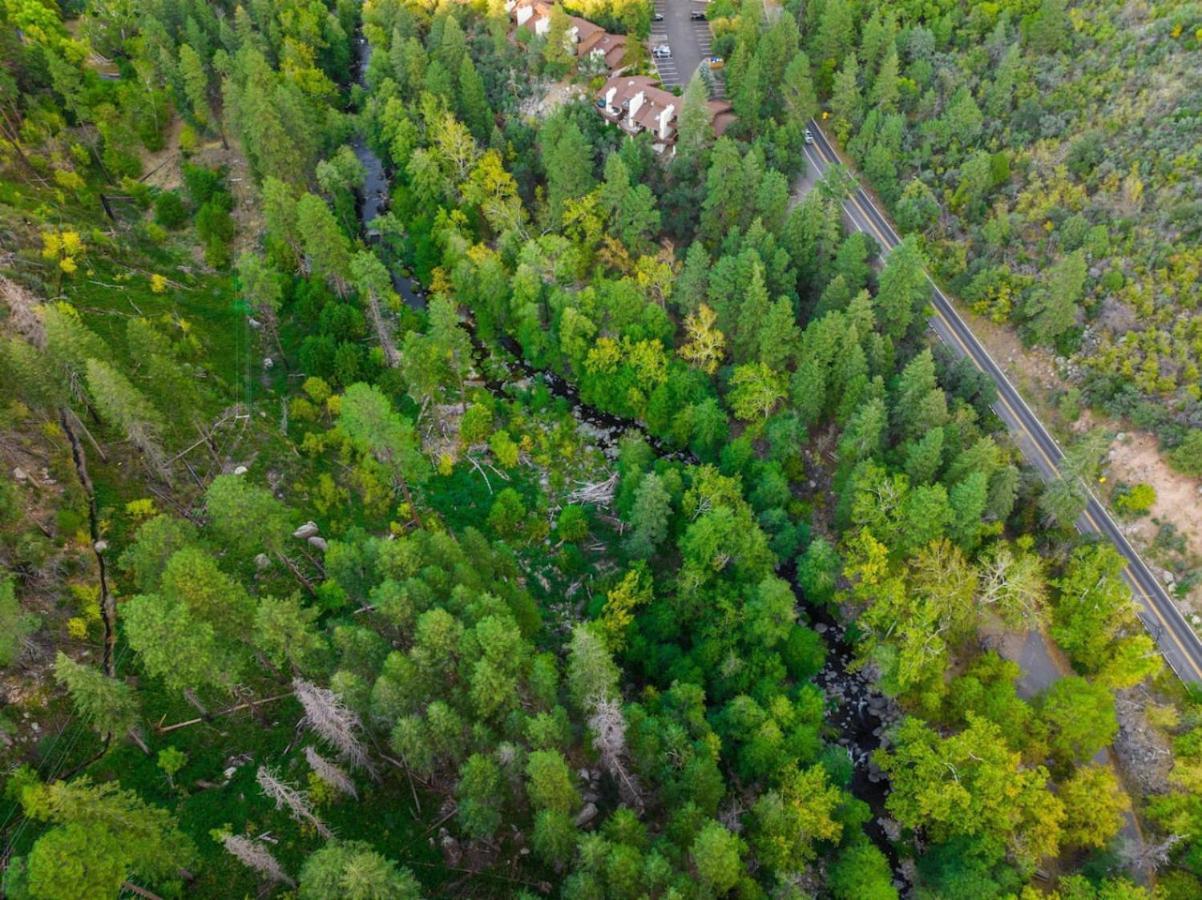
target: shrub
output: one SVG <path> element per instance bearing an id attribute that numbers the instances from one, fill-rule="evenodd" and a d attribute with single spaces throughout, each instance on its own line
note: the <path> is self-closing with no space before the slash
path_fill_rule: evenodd
<path id="1" fill-rule="evenodd" d="M 1185 437 L 1183 441 L 1168 454 L 1168 459 L 1173 468 L 1186 475 L 1194 477 L 1202 476 L 1202 429 L 1193 429 Z"/>
<path id="2" fill-rule="evenodd" d="M 1128 487 L 1121 488 L 1114 496 L 1114 506 L 1119 513 L 1125 516 L 1133 517 L 1145 515 L 1156 502 L 1157 496 L 1154 488 L 1148 484 L 1141 483 Z"/>
<path id="3" fill-rule="evenodd" d="M 167 190 L 158 194 L 154 201 L 154 217 L 157 224 L 171 230 L 177 229 L 183 225 L 187 218 L 187 212 L 182 199 L 176 191 Z"/>

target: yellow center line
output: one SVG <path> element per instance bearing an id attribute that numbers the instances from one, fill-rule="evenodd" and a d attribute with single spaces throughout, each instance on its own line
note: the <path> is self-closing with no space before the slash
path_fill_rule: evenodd
<path id="1" fill-rule="evenodd" d="M 1202 680 L 1202 669 L 1161 612 L 1149 593 L 1135 576 L 1129 562 L 1125 567 L 1128 574 L 1127 580 L 1133 592 L 1144 599 L 1144 607 L 1150 610 L 1170 637 L 1194 673 Z M 855 226 L 863 231 L 868 230 L 888 249 L 892 248 L 891 242 L 875 224 L 875 219 L 852 192 L 842 204 Z M 999 391 L 998 402 L 1010 413 L 1016 428 L 1020 431 L 1053 471 L 1059 472 L 1060 468 L 1027 427 L 1017 409 L 1003 392 Z M 964 354 L 980 369 L 975 356 L 945 315 L 936 307 L 935 314 L 945 325 L 948 332 Z M 1087 505 L 1083 515 L 1101 537 L 1107 537 L 1100 523 Z M 858 223 L 847 206 L 848 202 L 858 211 L 868 228 Z M 817 171 L 822 171 L 804 147 L 803 152 Z M 832 164 L 819 147 L 816 152 L 825 163 Z M 1092 492 L 1087 490 L 1088 495 L 1094 500 Z"/>

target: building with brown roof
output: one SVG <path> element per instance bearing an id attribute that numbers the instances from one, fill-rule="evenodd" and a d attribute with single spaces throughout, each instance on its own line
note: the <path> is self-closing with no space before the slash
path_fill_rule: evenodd
<path id="1" fill-rule="evenodd" d="M 725 100 L 711 100 L 707 103 L 716 137 L 721 137 L 735 120 L 732 104 Z"/>
<path id="2" fill-rule="evenodd" d="M 599 60 L 611 72 L 619 68 L 625 54 L 626 40 L 625 36 L 607 33 L 601 26 L 576 16 L 568 16 L 568 28 L 564 39 L 572 53 L 581 59 L 592 58 Z M 546 37 L 550 31 L 550 17 L 553 4 L 539 0 L 507 0 L 506 8 L 513 19 L 516 27 L 527 27 L 533 34 Z"/>
<path id="3" fill-rule="evenodd" d="M 647 76 L 613 75 L 597 94 L 596 107 L 603 117 L 633 136 L 645 132 L 651 132 L 654 149 L 658 152 L 673 152 L 677 133 L 677 119 L 683 99 L 660 87 L 655 79 Z M 721 137 L 735 120 L 731 104 L 723 100 L 711 100 L 707 104 L 716 135 Z"/>
<path id="4" fill-rule="evenodd" d="M 609 79 L 598 94 L 597 107 L 604 117 L 631 135 L 636 135 L 645 131 L 651 132 L 656 150 L 661 152 L 674 142 L 676 135 L 676 117 L 681 99 L 659 87 L 654 79 L 646 76 L 615 75 Z"/>

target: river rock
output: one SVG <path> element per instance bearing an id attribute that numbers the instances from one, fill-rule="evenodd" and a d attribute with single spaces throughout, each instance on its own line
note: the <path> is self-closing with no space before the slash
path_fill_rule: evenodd
<path id="1" fill-rule="evenodd" d="M 308 544 L 320 552 L 325 553 L 328 548 L 327 542 L 319 536 L 313 535 L 307 539 Z"/>
<path id="2" fill-rule="evenodd" d="M 29 477 L 27 472 L 22 468 L 18 466 L 13 468 L 12 472 L 12 476 L 15 481 L 22 482 L 28 481 Z"/>
<path id="3" fill-rule="evenodd" d="M 93 545 L 94 552 L 99 555 L 104 553 L 108 548 L 108 542 L 102 539 L 95 542 Z"/>
<path id="4" fill-rule="evenodd" d="M 297 539 L 307 540 L 311 537 L 319 534 L 319 528 L 316 523 L 310 520 L 299 527 L 294 531 L 292 536 Z"/>
<path id="5" fill-rule="evenodd" d="M 233 474 L 239 476 L 246 474 L 248 470 L 246 466 L 240 465 L 233 470 Z"/>
<path id="6" fill-rule="evenodd" d="M 576 817 L 574 823 L 576 827 L 582 828 L 588 825 L 597 816 L 598 812 L 596 805 L 593 803 L 587 803 Z"/>
<path id="7" fill-rule="evenodd" d="M 254 560 L 255 565 L 257 569 L 262 570 L 268 568 L 271 564 L 270 558 L 264 553 L 259 553 Z"/>

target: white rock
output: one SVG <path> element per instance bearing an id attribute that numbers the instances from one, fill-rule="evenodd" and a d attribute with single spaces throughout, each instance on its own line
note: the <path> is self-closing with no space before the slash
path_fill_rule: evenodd
<path id="1" fill-rule="evenodd" d="M 257 569 L 265 569 L 271 565 L 271 559 L 264 553 L 260 553 L 255 557 L 254 561 Z"/>
<path id="2" fill-rule="evenodd" d="M 315 535 L 309 537 L 307 540 L 308 544 L 323 553 L 327 550 L 328 546 L 326 541 L 320 536 Z"/>
<path id="3" fill-rule="evenodd" d="M 246 466 L 240 465 L 233 470 L 233 474 L 240 476 L 246 474 L 248 470 Z"/>
<path id="4" fill-rule="evenodd" d="M 311 520 L 299 527 L 294 531 L 292 536 L 295 538 L 305 540 L 315 535 L 319 534 L 319 527 Z"/>
<path id="5" fill-rule="evenodd" d="M 262 364 L 264 369 L 268 370 L 272 369 L 274 365 L 274 360 L 270 357 L 265 357 Z"/>
<path id="6" fill-rule="evenodd" d="M 12 476 L 16 481 L 21 482 L 27 481 L 29 477 L 27 472 L 20 467 L 15 467 L 12 471 Z"/>
<path id="7" fill-rule="evenodd" d="M 94 552 L 98 554 L 103 554 L 108 548 L 108 542 L 102 539 L 95 542 L 93 546 Z"/>

